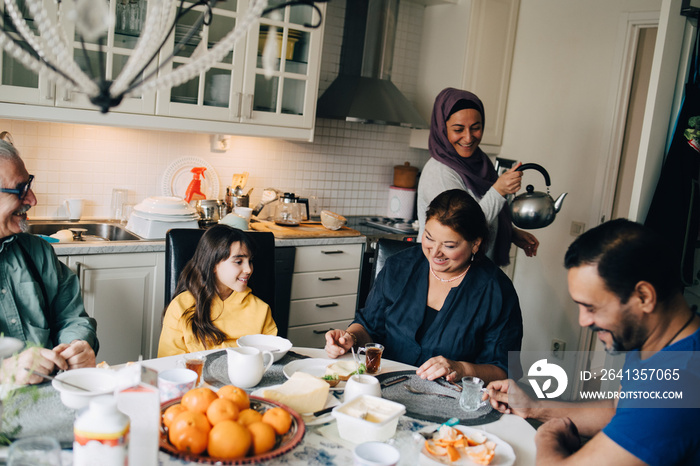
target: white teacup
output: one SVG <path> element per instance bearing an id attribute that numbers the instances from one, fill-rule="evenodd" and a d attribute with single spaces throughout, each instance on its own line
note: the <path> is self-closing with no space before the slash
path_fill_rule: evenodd
<path id="1" fill-rule="evenodd" d="M 189 390 L 194 388 L 198 375 L 196 372 L 185 368 L 176 368 L 162 371 L 158 373 L 158 387 L 160 394 L 160 399 L 161 403 L 181 397 Z"/>
<path id="2" fill-rule="evenodd" d="M 229 378 L 232 384 L 241 388 L 250 388 L 256 386 L 262 378 L 265 371 L 267 371 L 274 361 L 274 357 L 270 351 L 261 351 L 252 347 L 237 347 L 235 348 L 227 348 L 228 370 Z M 264 357 L 268 357 L 268 361 L 264 362 Z"/>
<path id="3" fill-rule="evenodd" d="M 354 466 L 393 466 L 397 465 L 400 459 L 400 454 L 397 448 L 388 444 L 380 442 L 365 442 L 355 447 L 354 452 Z"/>
<path id="4" fill-rule="evenodd" d="M 352 376 L 347 380 L 344 392 L 344 403 L 348 402 L 362 395 L 369 395 L 379 397 L 381 397 L 381 387 L 377 378 L 373 376 L 364 374 L 357 374 Z"/>

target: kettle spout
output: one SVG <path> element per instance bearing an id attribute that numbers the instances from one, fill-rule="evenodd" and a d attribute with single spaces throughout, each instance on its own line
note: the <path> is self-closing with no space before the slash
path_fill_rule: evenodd
<path id="1" fill-rule="evenodd" d="M 563 193 L 558 197 L 554 203 L 554 207 L 555 213 L 559 212 L 562 206 L 564 199 L 568 193 L 564 192 L 566 193 Z"/>

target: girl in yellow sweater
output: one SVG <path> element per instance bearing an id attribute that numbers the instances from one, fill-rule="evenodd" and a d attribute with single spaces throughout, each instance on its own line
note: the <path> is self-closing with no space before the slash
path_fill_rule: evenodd
<path id="1" fill-rule="evenodd" d="M 277 335 L 277 327 L 272 317 L 269 305 L 253 295 L 247 284 L 253 272 L 252 257 L 252 243 L 245 233 L 240 230 L 224 225 L 217 225 L 208 229 L 201 238 L 193 257 L 187 264 L 180 275 L 174 298 L 165 311 L 158 351 L 158 357 L 237 346 L 236 340 L 244 335 L 259 334 Z"/>

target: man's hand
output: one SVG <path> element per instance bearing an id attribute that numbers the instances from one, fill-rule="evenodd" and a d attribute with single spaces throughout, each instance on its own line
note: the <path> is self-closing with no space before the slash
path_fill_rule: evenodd
<path id="1" fill-rule="evenodd" d="M 96 363 L 96 359 L 95 354 L 91 346 L 85 340 L 74 340 L 69 345 L 61 344 L 56 347 L 52 350 L 61 356 L 66 362 L 68 366 L 67 370 L 86 367 L 95 367 Z"/>
<path id="2" fill-rule="evenodd" d="M 338 329 L 333 329 L 326 332 L 325 337 L 326 341 L 325 350 L 329 357 L 334 359 L 348 352 L 354 344 L 354 340 L 350 334 L 347 331 Z"/>
<path id="3" fill-rule="evenodd" d="M 538 465 L 540 459 L 546 458 L 549 459 L 562 459 L 568 457 L 580 448 L 580 440 L 577 428 L 570 418 L 557 418 L 548 421 L 541 425 L 538 429 L 535 436 L 535 441 L 538 454 Z"/>
<path id="4" fill-rule="evenodd" d="M 49 375 L 57 369 L 62 370 L 68 369 L 68 364 L 64 358 L 58 353 L 50 349 L 42 348 L 29 348 L 15 356 L 5 359 L 2 363 L 2 369 L 0 378 L 3 383 L 12 383 L 17 385 L 36 384 L 43 382 L 43 378 L 30 372 L 34 371 L 42 374 Z"/>
<path id="5" fill-rule="evenodd" d="M 502 413 L 512 413 L 524 418 L 534 417 L 534 410 L 536 402 L 529 398 L 525 392 L 517 386 L 516 382 L 510 378 L 506 380 L 500 380 L 489 383 L 487 387 L 488 393 L 492 407 Z"/>

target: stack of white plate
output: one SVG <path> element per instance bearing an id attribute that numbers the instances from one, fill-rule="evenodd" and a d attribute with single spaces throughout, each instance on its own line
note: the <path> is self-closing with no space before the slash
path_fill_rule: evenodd
<path id="1" fill-rule="evenodd" d="M 157 239 L 164 238 L 168 230 L 174 228 L 199 228 L 199 215 L 194 207 L 190 206 L 184 199 L 176 197 L 155 196 L 147 198 L 135 206 L 127 224 L 126 229 L 144 238 L 151 239 Z"/>

